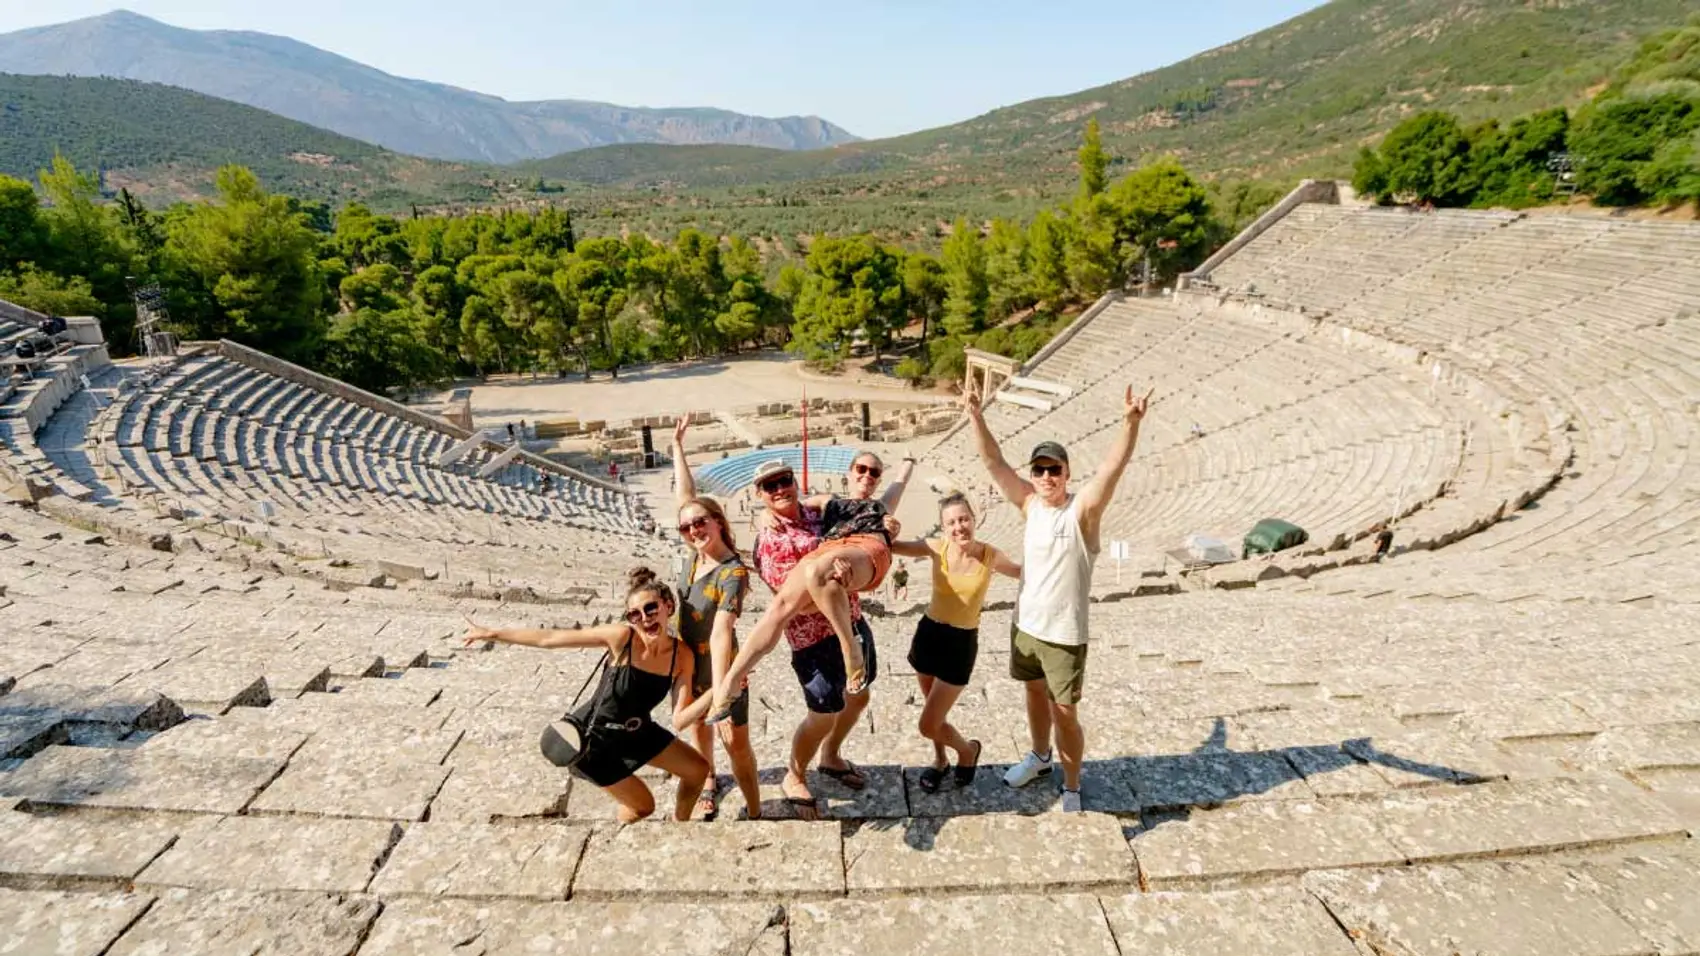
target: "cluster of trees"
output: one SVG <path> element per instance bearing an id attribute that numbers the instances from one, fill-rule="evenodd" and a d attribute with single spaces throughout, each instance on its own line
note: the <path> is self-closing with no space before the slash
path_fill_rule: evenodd
<path id="1" fill-rule="evenodd" d="M 103 202 L 96 180 L 59 156 L 40 176 L 40 195 L 25 181 L 0 177 L 0 295 L 50 313 L 100 315 L 119 350 L 133 341 L 126 276 L 162 284 L 177 333 L 185 339 L 231 338 L 372 389 L 413 386 L 464 373 L 613 371 L 632 363 L 709 355 L 780 343 L 825 366 L 841 362 L 855 347 L 911 352 L 898 371 L 910 380 L 960 375 L 963 348 L 970 345 L 1024 359 L 1044 344 L 1067 309 L 1140 277 L 1160 281 L 1196 263 L 1228 227 L 1212 217 L 1209 193 L 1173 159 L 1151 163 L 1112 185 L 1095 121 L 1086 127 L 1078 195 L 1022 224 L 998 218 L 985 225 L 958 219 L 937 254 L 900 247 L 867 234 L 816 237 L 803 252 L 763 241 L 686 229 L 664 242 L 643 234 L 579 238 L 568 215 L 556 209 L 397 219 L 352 203 L 333 215 L 325 206 L 267 193 L 252 172 L 232 165 L 219 171 L 216 200 L 151 212 L 125 194 Z"/>
<path id="2" fill-rule="evenodd" d="M 1520 117 L 1502 126 L 1492 121 L 1467 128 L 1450 112 L 1428 112 L 1411 117 L 1392 130 L 1376 150 L 1364 149 L 1358 157 L 1352 180 L 1357 191 L 1389 201 L 1421 201 L 1441 206 L 1526 207 L 1553 201 L 1564 175 L 1577 191 L 1606 206 L 1700 201 L 1700 24 L 1650 39 L 1607 87 L 1573 114 L 1560 107 Z"/>

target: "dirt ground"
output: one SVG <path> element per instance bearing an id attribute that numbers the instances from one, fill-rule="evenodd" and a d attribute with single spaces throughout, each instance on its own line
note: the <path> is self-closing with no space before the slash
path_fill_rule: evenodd
<path id="1" fill-rule="evenodd" d="M 600 372 L 590 383 L 577 376 L 564 380 L 549 377 L 505 376 L 481 384 L 475 381 L 456 383 L 471 388 L 474 427 L 498 426 L 523 419 L 532 422 L 572 418 L 582 420 L 616 420 L 681 411 L 715 411 L 768 402 L 797 400 L 806 392 L 809 397 L 879 401 L 929 400 L 933 393 L 872 383 L 857 376 L 833 377 L 804 376 L 801 362 L 783 353 L 767 352 L 747 356 L 651 366 L 621 372 L 617 382 Z"/>

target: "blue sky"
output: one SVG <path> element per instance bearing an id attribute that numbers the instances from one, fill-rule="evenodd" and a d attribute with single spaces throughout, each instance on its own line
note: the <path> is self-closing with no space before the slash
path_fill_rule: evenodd
<path id="1" fill-rule="evenodd" d="M 125 8 L 179 26 L 197 29 L 245 29 L 285 35 L 400 75 L 446 83 L 512 99 L 582 98 L 636 106 L 713 106 L 762 115 L 817 114 L 865 137 L 888 136 L 955 122 L 1010 103 L 1096 86 L 1170 63 L 1265 28 L 1316 5 L 1318 0 L 1193 0 L 1184 3 L 1131 0 L 1016 2 L 1009 0 L 851 0 L 841 3 L 651 0 L 490 0 L 448 3 L 412 0 L 288 0 L 262 3 L 203 0 L 125 0 Z M 0 0 L 0 32 L 108 13 L 114 0 Z"/>

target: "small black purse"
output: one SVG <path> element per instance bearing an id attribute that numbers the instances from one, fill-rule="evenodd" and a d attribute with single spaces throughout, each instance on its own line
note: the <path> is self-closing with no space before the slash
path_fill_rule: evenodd
<path id="1" fill-rule="evenodd" d="M 558 767 L 569 768 L 577 764 L 583 755 L 589 731 L 588 721 L 580 718 L 572 711 L 589 685 L 609 665 L 610 652 L 605 651 L 597 666 L 593 668 L 589 676 L 576 694 L 568 711 L 560 720 L 548 724 L 543 731 L 540 742 L 540 748 L 545 758 Z M 595 713 L 596 705 L 594 698 L 591 713 Z"/>

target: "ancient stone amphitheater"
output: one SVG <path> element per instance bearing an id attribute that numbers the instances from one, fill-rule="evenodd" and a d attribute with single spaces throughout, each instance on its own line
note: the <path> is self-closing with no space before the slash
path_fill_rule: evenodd
<path id="1" fill-rule="evenodd" d="M 813 779 L 830 820 L 612 825 L 609 802 L 537 756 L 537 728 L 563 710 L 592 655 L 459 647 L 462 620 L 571 624 L 609 615 L 624 567 L 673 555 L 622 490 L 228 343 L 159 364 L 110 366 L 98 346 L 79 346 L 13 385 L 0 413 L 4 475 L 27 505 L 0 510 L 0 953 L 954 953 L 1611 954 L 1700 952 L 1700 572 L 1700 227 L 1601 218 L 1349 208 L 1314 184 L 1295 193 L 1163 299 L 1106 297 L 1021 372 L 1062 390 L 993 404 L 987 418 L 1012 452 L 1057 437 L 1089 463 L 1105 448 L 1126 384 L 1156 385 L 1156 403 L 1107 527 L 1132 553 L 1122 579 L 1101 559 L 1087 697 L 1086 814 L 1063 817 L 1051 789 L 1005 790 L 998 777 L 1026 748 L 1020 689 L 1006 677 L 1007 590 L 987 618 L 980 667 L 955 716 L 989 765 L 972 787 L 926 795 L 915 782 L 932 749 L 916 735 L 917 696 L 903 657 L 918 609 L 890 606 L 876 623 L 884 664 L 868 717 L 845 748 L 871 778 L 859 794 Z M 775 784 L 802 701 L 786 666 L 758 670 L 751 727 L 775 816 L 785 812 Z M 1202 568 L 1164 556 L 1193 532 L 1233 539 L 1265 516 L 1303 524 L 1311 543 L 1272 557 Z M 922 467 L 984 494 L 967 434 L 940 440 Z M 1017 515 L 998 505 L 983 514 L 983 536 L 1016 543 Z M 1370 528 L 1396 517 L 1393 553 L 1373 563 Z"/>

